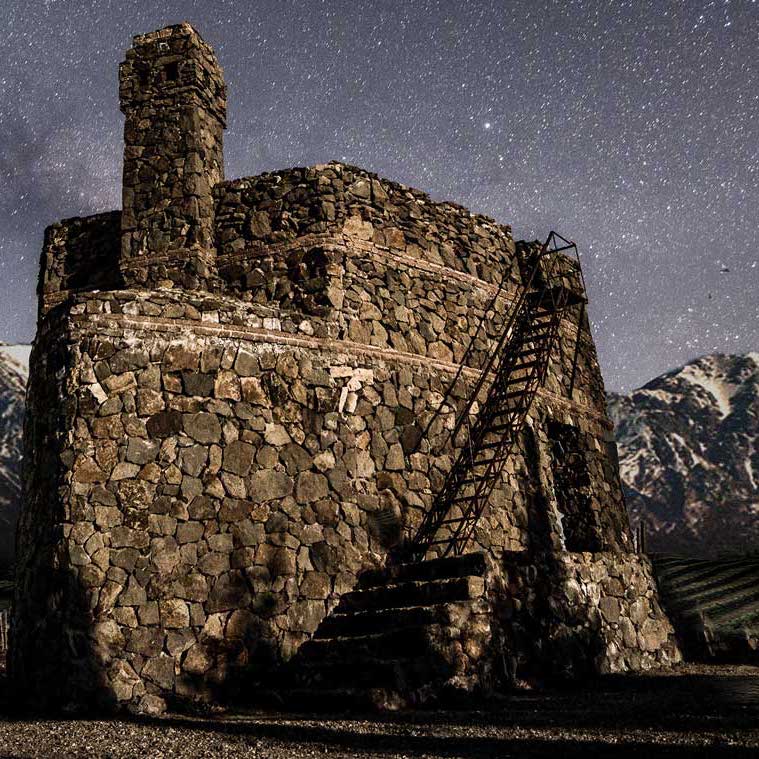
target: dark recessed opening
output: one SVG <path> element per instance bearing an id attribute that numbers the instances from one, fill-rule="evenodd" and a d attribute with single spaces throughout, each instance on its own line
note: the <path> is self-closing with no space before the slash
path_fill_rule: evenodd
<path id="1" fill-rule="evenodd" d="M 139 83 L 143 87 L 147 86 L 149 82 L 150 74 L 149 69 L 145 64 L 141 65 L 138 63 L 135 68 Z"/>
<path id="2" fill-rule="evenodd" d="M 165 67 L 165 81 L 177 81 L 179 77 L 179 69 L 178 62 L 170 62 Z"/>
<path id="3" fill-rule="evenodd" d="M 571 552 L 592 551 L 600 551 L 601 547 L 596 519 L 592 506 L 590 474 L 585 454 L 585 441 L 577 428 L 550 420 L 547 427 L 556 501 L 561 517 L 566 550 Z"/>

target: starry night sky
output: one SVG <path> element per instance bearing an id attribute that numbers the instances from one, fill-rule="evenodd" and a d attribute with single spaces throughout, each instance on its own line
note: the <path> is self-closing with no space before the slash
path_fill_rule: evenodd
<path id="1" fill-rule="evenodd" d="M 0 55 L 0 342 L 31 341 L 34 332 L 36 274 L 44 227 L 57 219 L 120 207 L 122 124 L 117 95 L 117 66 L 133 35 L 186 19 L 214 46 L 228 80 L 229 126 L 225 136 L 226 174 L 230 178 L 335 159 L 358 165 L 511 224 L 517 238 L 544 238 L 551 228 L 579 243 L 590 291 L 590 315 L 608 389 L 627 390 L 701 353 L 759 350 L 759 4 L 755 0 L 617 1 L 481 0 L 214 0 L 160 2 L 60 0 L 5 0 Z"/>

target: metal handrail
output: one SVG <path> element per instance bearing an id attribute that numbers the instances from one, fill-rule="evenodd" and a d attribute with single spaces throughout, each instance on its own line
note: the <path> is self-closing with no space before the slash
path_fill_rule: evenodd
<path id="1" fill-rule="evenodd" d="M 435 502 L 425 514 L 411 544 L 413 554 L 421 559 L 432 545 L 443 542 L 447 543 L 443 555 L 462 552 L 473 532 L 496 480 L 516 439 L 517 428 L 523 425 L 538 386 L 543 383 L 547 372 L 550 350 L 557 339 L 562 310 L 568 305 L 567 289 L 555 287 L 552 281 L 558 273 L 559 254 L 573 248 L 584 293 L 585 284 L 576 244 L 552 231 L 535 257 L 528 279 L 511 309 L 500 337 L 490 352 L 476 384 L 443 445 L 453 438 L 454 443 L 464 424 L 469 427 L 466 446 L 456 457 Z M 533 313 L 541 306 L 552 314 L 543 358 L 531 367 L 515 406 L 506 412 L 494 411 L 499 391 L 508 386 L 508 378 L 517 366 L 517 355 L 503 351 L 506 342 L 517 337 L 516 327 L 523 329 L 531 321 Z M 498 454 L 478 465 L 475 461 L 493 420 L 500 415 L 509 419 L 510 436 Z M 459 518 L 447 520 L 452 504 L 458 500 L 453 498 L 466 480 L 467 471 L 473 471 L 476 466 L 485 466 L 485 472 L 465 488 L 474 485 L 474 493 L 462 499 L 474 505 Z M 437 412 L 430 420 L 421 439 L 425 437 L 434 422 L 441 414 L 447 400 L 458 379 L 486 316 L 495 304 L 504 279 L 488 307 Z M 471 410 L 499 356 L 496 379 L 491 386 L 481 412 L 472 428 L 470 419 Z M 543 259 L 549 253 L 554 254 L 538 290 L 533 291 L 533 285 Z M 433 541 L 439 527 L 448 522 L 456 523 L 453 533 L 444 541 Z M 537 292 L 539 297 L 534 304 L 524 303 L 531 292 Z M 572 386 L 576 367 L 580 326 L 579 325 L 573 367 Z M 469 452 L 469 465 L 461 456 Z M 557 238 L 565 245 L 557 245 Z"/>
<path id="2" fill-rule="evenodd" d="M 526 296 L 533 283 L 537 271 L 540 258 L 545 254 L 548 243 L 546 240 L 538 256 L 536 263 L 532 270 L 529 280 L 523 287 L 517 300 L 512 306 L 506 324 L 496 345 L 490 352 L 484 366 L 480 371 L 480 377 L 465 406 L 458 416 L 453 429 L 439 447 L 444 447 L 448 440 L 454 439 L 460 430 L 464 419 L 468 417 L 470 410 L 477 398 L 482 387 L 512 328 Z M 505 281 L 505 276 L 501 281 L 498 291 L 491 301 L 480 322 L 480 326 L 472 339 L 455 375 L 445 394 L 437 413 L 430 420 L 424 430 L 420 440 L 425 439 L 433 423 L 441 414 L 446 402 L 465 367 L 465 360 L 473 347 L 480 328 L 484 322 L 487 314 L 495 304 Z"/>

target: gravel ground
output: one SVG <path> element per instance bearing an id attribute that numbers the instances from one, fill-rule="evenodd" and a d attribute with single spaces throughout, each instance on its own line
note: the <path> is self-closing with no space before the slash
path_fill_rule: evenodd
<path id="1" fill-rule="evenodd" d="M 397 758 L 478 757 L 614 757 L 759 757 L 759 667 L 689 667 L 668 674 L 605 678 L 582 689 L 542 691 L 524 690 L 475 710 L 401 712 L 379 715 L 299 715 L 258 711 L 231 713 L 210 719 L 172 715 L 159 720 L 60 720 L 0 715 L 0 756 L 17 757 L 257 757 L 268 759 L 291 759 L 316 756 Z"/>

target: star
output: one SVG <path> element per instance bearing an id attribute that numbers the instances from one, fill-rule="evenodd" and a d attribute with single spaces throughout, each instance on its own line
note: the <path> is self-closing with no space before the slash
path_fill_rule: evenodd
<path id="1" fill-rule="evenodd" d="M 557 3 L 546 0 L 472 0 L 464 4 L 425 0 L 397 4 L 358 2 L 361 12 L 349 17 L 343 0 L 291 4 L 261 0 L 254 5 L 226 0 L 175 0 L 167 4 L 6 0 L 4 6 L 4 64 L 0 80 L 0 342 L 29 342 L 35 331 L 37 265 L 45 227 L 59 219 L 115 209 L 121 205 L 122 118 L 118 106 L 117 68 L 134 35 L 187 19 L 215 49 L 228 81 L 229 110 L 225 144 L 225 175 L 230 178 L 338 159 L 429 192 L 435 200 L 452 200 L 512 226 L 515 238 L 544 239 L 552 228 L 578 243 L 589 292 L 589 318 L 607 388 L 624 391 L 708 351 L 759 351 L 757 332 L 759 165 L 758 78 L 759 3 L 668 3 L 666 13 L 655 3 Z M 729 260 L 730 274 L 720 274 L 719 256 Z M 557 37 L 557 25 L 574 33 Z M 95 39 L 81 30 L 98 28 Z"/>

